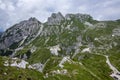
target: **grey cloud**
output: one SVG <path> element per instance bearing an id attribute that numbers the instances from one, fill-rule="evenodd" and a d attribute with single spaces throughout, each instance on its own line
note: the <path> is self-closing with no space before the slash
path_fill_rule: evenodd
<path id="1" fill-rule="evenodd" d="M 0 29 L 6 30 L 4 29 L 6 29 L 12 25 L 22 20 L 27 19 L 30 17 L 35 17 L 39 19 L 39 20 L 43 22 L 46 21 L 47 17 L 51 15 L 51 13 L 56 12 L 61 12 L 65 15 L 67 13 L 86 13 L 92 15 L 94 18 L 95 19 L 101 20 L 116 19 L 120 18 L 120 9 L 119 11 L 120 5 L 120 0 L 88 0 L 0 0 Z"/>

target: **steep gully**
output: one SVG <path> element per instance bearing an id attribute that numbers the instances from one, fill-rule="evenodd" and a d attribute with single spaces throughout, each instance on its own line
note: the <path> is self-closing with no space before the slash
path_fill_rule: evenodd
<path id="1" fill-rule="evenodd" d="M 15 53 L 20 50 L 24 48 L 24 46 L 21 46 L 24 42 L 26 40 L 27 36 L 25 36 L 24 39 L 23 39 L 18 47 L 19 48 L 16 48 L 10 57 L 14 57 Z M 43 25 L 42 24 L 38 32 L 34 38 L 24 45 L 28 45 L 29 44 L 38 37 L 41 33 L 43 29 Z"/>

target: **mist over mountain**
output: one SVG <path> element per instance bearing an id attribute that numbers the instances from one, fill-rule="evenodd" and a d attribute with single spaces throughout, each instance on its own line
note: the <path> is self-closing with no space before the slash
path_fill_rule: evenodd
<path id="1" fill-rule="evenodd" d="M 0 68 L 1 66 L 0 75 L 0 80 L 18 80 L 16 79 L 25 80 L 120 80 L 120 64 L 119 66 L 120 60 L 120 48 L 120 19 L 116 20 L 100 21 L 93 19 L 92 15 L 86 14 L 77 13 L 75 14 L 69 13 L 64 16 L 61 12 L 57 12 L 59 13 L 52 13 L 45 23 L 40 22 L 39 20 L 34 17 L 32 17 L 27 20 L 22 21 L 18 23 L 17 23 L 9 28 L 4 32 L 1 34 L 0 32 Z"/>

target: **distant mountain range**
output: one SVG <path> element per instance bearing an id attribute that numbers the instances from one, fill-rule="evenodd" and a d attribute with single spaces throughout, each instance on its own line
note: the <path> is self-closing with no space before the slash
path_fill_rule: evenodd
<path id="1" fill-rule="evenodd" d="M 78 13 L 76 14 L 66 14 L 64 17 L 59 11 L 58 13 L 54 13 L 48 18 L 47 22 L 43 23 L 36 19 L 37 18 L 32 17 L 27 20 L 21 21 L 21 22 L 14 25 L 1 34 L 0 32 L 0 37 L 0 68 L 1 66 L 0 73 L 0 80 L 55 80 L 120 80 L 120 64 L 119 66 L 120 60 L 120 26 L 120 20 L 108 21 L 98 21 L 93 19 L 91 15 Z"/>

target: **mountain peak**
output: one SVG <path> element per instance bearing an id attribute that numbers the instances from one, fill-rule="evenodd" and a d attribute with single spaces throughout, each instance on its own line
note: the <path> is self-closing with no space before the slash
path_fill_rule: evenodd
<path id="1" fill-rule="evenodd" d="M 0 43 L 0 45 L 3 45 L 1 46 L 0 47 L 0 49 L 4 49 L 9 47 L 13 45 L 12 44 L 16 43 L 19 44 L 20 42 L 20 41 L 24 40 L 24 38 L 29 36 L 29 38 L 32 37 L 34 37 L 37 33 L 41 25 L 41 21 L 40 23 L 35 17 L 32 17 L 27 20 L 21 21 L 21 22 L 14 25 L 8 29 L 3 33 L 1 37 L 2 37 L 2 39 Z"/>
<path id="2" fill-rule="evenodd" d="M 59 12 L 57 13 L 52 13 L 52 15 L 48 18 L 47 23 L 49 25 L 59 24 L 63 19 L 64 21 L 64 16 Z"/>
<path id="3" fill-rule="evenodd" d="M 34 17 L 31 17 L 27 20 L 30 21 L 37 21 L 39 20 Z"/>
<path id="4" fill-rule="evenodd" d="M 88 19 L 92 19 L 92 18 L 89 14 L 85 14 L 78 13 L 74 14 L 66 14 L 65 17 L 67 20 L 71 20 L 73 18 L 79 19 L 81 22 L 87 21 Z"/>
<path id="5" fill-rule="evenodd" d="M 120 80 L 120 72 L 116 69 L 120 69 L 120 65 L 118 65 L 120 62 L 120 20 L 110 21 L 99 21 L 93 20 L 91 16 L 87 14 L 82 14 L 78 13 L 74 14 L 68 14 L 64 17 L 59 11 L 58 13 L 54 13 L 48 18 L 48 22 L 44 23 L 40 23 L 36 18 L 32 17 L 19 23 L 8 29 L 3 33 L 1 39 L 0 37 L 0 77 L 1 75 L 0 80 L 20 80 L 18 79 L 25 80 L 58 80 L 56 79 L 63 80 L 71 80 L 71 75 L 73 80 L 113 80 Z M 8 56 L 6 57 L 1 57 L 2 56 Z M 114 64 L 114 66 L 111 65 Z M 112 60 L 111 62 L 109 61 Z M 8 72 L 11 71 L 10 73 Z"/>
<path id="6" fill-rule="evenodd" d="M 54 18 L 62 17 L 63 19 L 63 16 L 61 12 L 57 12 L 59 13 L 52 13 L 51 17 Z"/>

